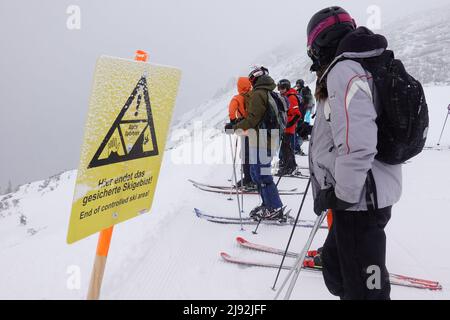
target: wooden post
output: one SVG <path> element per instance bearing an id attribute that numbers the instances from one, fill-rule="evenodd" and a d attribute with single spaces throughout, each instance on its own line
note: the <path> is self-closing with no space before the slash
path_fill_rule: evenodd
<path id="1" fill-rule="evenodd" d="M 100 232 L 95 259 L 88 292 L 87 300 L 98 300 L 100 296 L 101 287 L 104 273 L 106 265 L 107 258 L 110 246 L 114 226 L 113 226 Z M 148 62 L 148 53 L 138 49 L 135 53 L 135 60 L 137 61 Z"/>
<path id="2" fill-rule="evenodd" d="M 101 286 L 105 268 L 108 254 L 113 231 L 113 226 L 109 228 L 100 232 L 95 260 L 90 282 L 87 300 L 98 300 L 100 295 Z"/>

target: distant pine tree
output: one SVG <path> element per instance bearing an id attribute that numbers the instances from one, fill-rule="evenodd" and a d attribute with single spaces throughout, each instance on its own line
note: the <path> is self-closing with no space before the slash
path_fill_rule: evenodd
<path id="1" fill-rule="evenodd" d="M 25 215 L 21 214 L 20 219 L 20 224 L 25 226 L 27 223 L 27 217 Z"/>
<path id="2" fill-rule="evenodd" d="M 8 194 L 13 192 L 13 188 L 12 185 L 11 180 L 9 180 L 8 185 L 5 191 L 5 194 Z"/>

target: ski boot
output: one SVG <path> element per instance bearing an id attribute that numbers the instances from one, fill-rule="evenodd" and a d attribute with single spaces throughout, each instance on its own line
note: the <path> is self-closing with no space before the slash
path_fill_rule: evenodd
<path id="1" fill-rule="evenodd" d="M 276 175 L 277 176 L 279 177 L 288 176 L 292 175 L 296 170 L 298 168 L 294 167 L 282 167 L 280 169 Z"/>
<path id="2" fill-rule="evenodd" d="M 314 250 L 308 251 L 307 255 L 307 259 L 305 260 L 306 266 L 305 264 L 306 267 L 315 268 L 322 268 L 323 264 L 322 265 L 321 255 L 323 248 L 319 248 L 318 250 Z"/>
<path id="3" fill-rule="evenodd" d="M 321 256 L 320 255 L 322 252 L 323 248 L 322 247 L 316 250 L 312 250 L 308 251 L 307 256 L 308 257 L 313 258 L 317 256 Z"/>
<path id="4" fill-rule="evenodd" d="M 252 220 L 258 221 L 261 217 L 261 216 L 266 209 L 264 205 L 259 205 L 261 206 L 258 206 L 251 211 L 249 215 Z"/>
<path id="5" fill-rule="evenodd" d="M 287 222 L 287 220 L 284 214 L 284 211 L 286 207 L 281 207 L 283 208 L 268 210 L 270 209 L 265 208 L 260 218 L 264 220 L 275 221 L 279 221 L 280 223 Z"/>
<path id="6" fill-rule="evenodd" d="M 317 269 L 321 270 L 323 266 L 321 261 L 320 256 L 317 256 L 313 258 L 309 257 L 307 257 L 304 262 L 303 265 L 305 268 L 313 269 Z"/>
<path id="7" fill-rule="evenodd" d="M 243 189 L 245 192 L 253 192 L 258 191 L 258 187 L 254 182 L 251 182 L 244 184 Z"/>

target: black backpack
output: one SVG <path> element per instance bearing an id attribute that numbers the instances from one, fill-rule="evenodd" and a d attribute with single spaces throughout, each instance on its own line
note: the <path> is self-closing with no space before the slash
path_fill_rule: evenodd
<path id="1" fill-rule="evenodd" d="M 272 91 L 268 91 L 268 104 L 265 116 L 262 123 L 263 127 L 260 128 L 265 129 L 271 130 L 275 129 L 279 129 L 281 133 L 286 129 L 287 121 L 287 110 L 288 106 L 285 99 L 276 93 Z"/>
<path id="2" fill-rule="evenodd" d="M 292 96 L 294 96 L 297 100 L 299 109 L 302 115 L 303 118 L 305 114 L 305 110 L 307 109 L 307 105 L 304 102 L 300 93 L 297 94 L 291 94 L 287 96 L 288 98 Z M 290 105 L 290 103 L 288 100 L 288 105 Z"/>
<path id="3" fill-rule="evenodd" d="M 302 99 L 303 104 L 308 107 L 312 106 L 314 103 L 313 96 L 310 88 L 308 87 L 303 87 L 299 93 Z"/>
<path id="4" fill-rule="evenodd" d="M 346 60 L 352 60 L 361 64 L 363 68 L 372 74 L 375 87 L 377 91 L 381 112 L 378 116 L 377 120 L 378 132 L 378 152 L 376 159 L 387 164 L 394 165 L 401 164 L 421 153 L 425 145 L 428 131 L 429 123 L 428 107 L 426 101 L 424 91 L 421 83 L 408 74 L 402 62 L 394 58 L 394 53 L 387 49 L 383 54 L 377 57 L 362 59 L 354 59 L 344 58 L 339 61 Z"/>

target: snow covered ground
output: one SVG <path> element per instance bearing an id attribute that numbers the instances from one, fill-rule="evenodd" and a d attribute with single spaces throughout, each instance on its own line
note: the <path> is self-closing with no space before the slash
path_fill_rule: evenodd
<path id="1" fill-rule="evenodd" d="M 194 206 L 218 215 L 237 216 L 236 201 L 227 200 L 228 196 L 205 193 L 192 187 L 187 179 L 223 184 L 230 178 L 231 165 L 179 164 L 180 155 L 194 149 L 198 139 L 203 140 L 205 153 L 212 154 L 215 148 L 223 149 L 222 144 L 227 138 L 221 134 L 211 133 L 193 140 L 187 139 L 177 147 L 166 152 L 152 212 L 115 227 L 102 290 L 103 299 L 273 299 L 274 293 L 271 289 L 277 270 L 241 267 L 223 262 L 218 254 L 222 251 L 241 257 L 276 263 L 281 261 L 281 257 L 245 250 L 238 247 L 235 241 L 237 236 L 276 247 L 285 247 L 290 231 L 290 227 L 261 226 L 258 235 L 253 235 L 249 226 L 241 233 L 239 226 L 218 225 L 198 219 L 193 212 Z M 17 193 L 0 198 L 0 299 L 84 299 L 87 291 L 96 245 L 97 235 L 68 246 L 65 241 L 77 171 L 70 171 L 46 180 L 23 186 Z M 450 175 L 448 168 L 450 157 L 450 126 L 442 142 L 442 151 L 427 150 L 404 167 L 404 194 L 400 203 L 394 208 L 393 217 L 387 229 L 388 243 L 388 268 L 393 272 L 440 281 L 445 288 L 440 292 L 394 287 L 391 294 L 394 299 L 450 299 L 450 241 L 448 233 L 450 201 L 448 190 Z M 430 87 L 426 89 L 430 110 L 431 122 L 429 146 L 435 145 L 441 130 L 450 98 L 450 87 Z M 293 299 L 334 299 L 326 289 L 320 274 L 302 273 L 293 294 Z M 298 229 L 291 247 L 292 251 L 300 251 L 309 233 L 309 229 Z M 281 189 L 296 187 L 303 191 L 307 181 L 288 179 L 281 182 Z M 283 197 L 284 203 L 296 212 L 302 199 L 298 196 Z M 247 212 L 258 203 L 258 196 L 246 196 L 244 205 Z M 310 194 L 303 215 L 303 219 L 314 219 Z M 325 230 L 319 232 L 313 247 L 320 246 L 327 235 Z M 21 214 L 26 217 L 26 226 L 20 223 Z M 307 159 L 302 157 L 300 165 L 307 165 Z M 75 285 L 80 274 L 80 286 Z"/>

